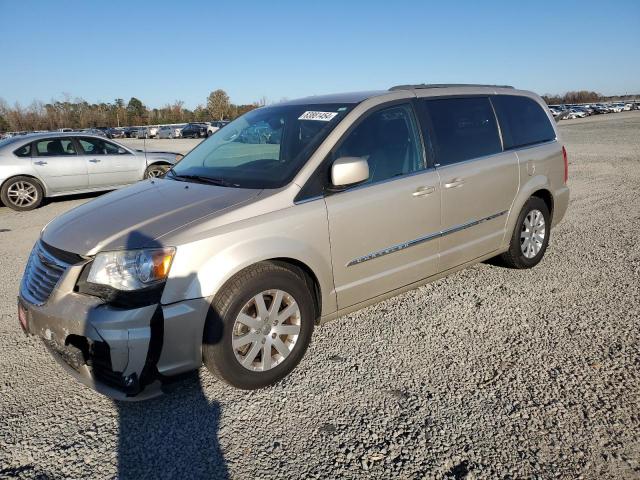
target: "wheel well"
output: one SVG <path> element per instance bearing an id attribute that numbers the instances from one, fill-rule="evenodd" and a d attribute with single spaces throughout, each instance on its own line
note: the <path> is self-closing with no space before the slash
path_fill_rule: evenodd
<path id="1" fill-rule="evenodd" d="M 551 193 L 547 190 L 542 189 L 533 193 L 531 196 L 539 198 L 544 201 L 549 211 L 551 218 L 553 217 L 553 197 Z"/>
<path id="2" fill-rule="evenodd" d="M 301 270 L 307 280 L 308 286 L 313 296 L 316 316 L 316 320 L 320 319 L 322 306 L 322 299 L 320 285 L 316 276 L 312 270 L 304 263 L 294 259 L 284 257 L 282 258 L 276 258 L 269 260 L 291 268 L 292 267 L 296 269 Z"/>
<path id="3" fill-rule="evenodd" d="M 152 166 L 159 165 L 167 166 L 171 166 L 172 164 L 166 161 L 160 160 L 152 163 L 148 164 L 147 168 Z"/>

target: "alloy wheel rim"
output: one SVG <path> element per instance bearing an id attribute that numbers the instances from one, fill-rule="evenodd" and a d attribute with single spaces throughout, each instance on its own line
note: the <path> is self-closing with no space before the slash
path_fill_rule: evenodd
<path id="1" fill-rule="evenodd" d="M 245 304 L 236 318 L 232 331 L 232 346 L 236 360 L 246 369 L 259 372 L 270 370 L 283 362 L 293 350 L 298 340 L 301 326 L 301 316 L 299 307 L 293 296 L 282 290 L 273 289 L 264 291 L 254 296 Z"/>
<path id="2" fill-rule="evenodd" d="M 9 200 L 14 206 L 25 207 L 33 205 L 38 200 L 38 193 L 36 187 L 31 183 L 23 181 L 18 181 L 9 186 L 7 192 L 7 196 Z"/>
<path id="3" fill-rule="evenodd" d="M 546 227 L 543 214 L 539 210 L 535 209 L 529 212 L 525 217 L 522 226 L 520 238 L 521 250 L 524 256 L 529 259 L 536 257 L 540 251 L 544 242 L 546 231 Z"/>
<path id="4" fill-rule="evenodd" d="M 162 169 L 159 168 L 149 169 L 148 176 L 150 178 L 157 178 L 162 176 L 166 172 Z"/>

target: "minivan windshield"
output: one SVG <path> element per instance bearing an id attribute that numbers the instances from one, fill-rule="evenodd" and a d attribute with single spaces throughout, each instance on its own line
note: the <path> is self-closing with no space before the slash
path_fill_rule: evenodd
<path id="1" fill-rule="evenodd" d="M 166 178 L 178 180 L 199 182 L 239 188 L 279 188 L 290 182 L 316 148 L 355 104 L 306 104 L 302 105 L 288 105 L 265 107 L 250 111 L 222 128 L 207 140 L 202 142 L 171 169 Z"/>

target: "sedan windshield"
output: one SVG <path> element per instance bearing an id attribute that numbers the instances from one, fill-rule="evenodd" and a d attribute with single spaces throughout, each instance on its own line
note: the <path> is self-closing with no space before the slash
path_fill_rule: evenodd
<path id="1" fill-rule="evenodd" d="M 175 165 L 167 177 L 178 180 L 193 181 L 242 188 L 279 188 L 290 182 L 317 147 L 353 106 L 353 104 L 331 104 L 311 105 L 307 104 L 266 107 L 251 111 L 225 126 L 217 133 L 199 145 Z"/>

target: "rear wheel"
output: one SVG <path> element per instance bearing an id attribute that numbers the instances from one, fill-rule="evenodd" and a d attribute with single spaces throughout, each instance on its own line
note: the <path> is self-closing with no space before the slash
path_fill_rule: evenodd
<path id="1" fill-rule="evenodd" d="M 34 178 L 23 176 L 17 176 L 6 181 L 3 185 L 0 191 L 0 198 L 3 204 L 16 211 L 28 211 L 36 208 L 43 202 L 43 189 L 40 183 Z"/>
<path id="2" fill-rule="evenodd" d="M 262 262 L 244 270 L 232 278 L 213 301 L 206 320 L 203 344 L 203 360 L 209 371 L 229 384 L 242 389 L 257 389 L 273 384 L 289 374 L 301 360 L 309 344 L 314 326 L 314 301 L 303 271 L 277 263 Z"/>
<path id="3" fill-rule="evenodd" d="M 541 198 L 531 196 L 520 212 L 511 240 L 509 249 L 499 257 L 506 266 L 519 269 L 530 268 L 538 264 L 544 255 L 549 241 L 551 218 L 549 210 L 546 204 Z"/>
<path id="4" fill-rule="evenodd" d="M 162 177 L 170 168 L 168 165 L 159 165 L 151 165 L 146 169 L 144 177 L 145 179 Z"/>

